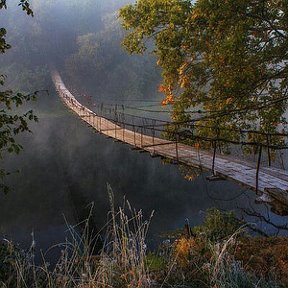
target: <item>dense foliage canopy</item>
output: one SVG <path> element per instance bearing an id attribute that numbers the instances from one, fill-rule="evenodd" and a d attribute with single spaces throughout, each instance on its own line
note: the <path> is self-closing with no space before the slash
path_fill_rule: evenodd
<path id="1" fill-rule="evenodd" d="M 166 97 L 162 104 L 172 104 L 174 109 L 173 118 L 176 121 L 184 121 L 197 118 L 203 123 L 218 127 L 256 129 L 267 132 L 271 132 L 279 129 L 279 123 L 286 123 L 283 114 L 287 108 L 288 90 L 288 2 L 284 0 L 200 0 L 196 1 L 184 0 L 139 0 L 134 4 L 128 5 L 121 9 L 120 16 L 124 28 L 129 32 L 123 43 L 126 49 L 131 53 L 142 53 L 148 48 L 152 46 L 153 53 L 157 56 L 159 65 L 163 68 L 163 82 L 159 89 Z M 151 46 L 151 38 L 154 44 Z"/>
<path id="2" fill-rule="evenodd" d="M 33 114 L 32 110 L 29 111 L 23 114 L 20 114 L 15 111 L 15 107 L 19 107 L 25 102 L 30 100 L 35 99 L 36 93 L 28 94 L 16 93 L 11 90 L 1 90 L 0 93 L 0 160 L 3 156 L 3 153 L 7 152 L 12 153 L 19 153 L 22 148 L 22 146 L 16 142 L 14 136 L 20 132 L 29 131 L 28 125 L 27 121 L 32 120 L 37 121 L 37 117 Z M 6 34 L 6 28 L 0 28 L 0 53 L 3 54 L 6 50 L 12 47 L 7 43 L 5 38 Z M 4 184 L 5 176 L 10 173 L 7 173 L 4 168 L 0 167 L 0 190 L 7 192 L 9 188 Z M 19 4 L 22 8 L 29 15 L 33 15 L 30 5 L 28 1 L 21 0 Z M 5 79 L 5 75 L 0 75 L 0 85 L 4 87 Z M 0 9 L 7 8 L 6 1 L 2 0 L 0 2 Z"/>

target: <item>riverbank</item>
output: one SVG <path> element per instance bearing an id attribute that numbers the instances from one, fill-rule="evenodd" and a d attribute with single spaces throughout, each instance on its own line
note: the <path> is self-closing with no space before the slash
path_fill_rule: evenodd
<path id="1" fill-rule="evenodd" d="M 245 288 L 254 287 L 287 287 L 288 283 L 288 238 L 282 237 L 251 237 L 245 230 L 246 224 L 236 219 L 232 212 L 221 212 L 215 209 L 209 209 L 202 225 L 190 228 L 187 224 L 180 235 L 174 240 L 165 240 L 156 251 L 150 252 L 146 245 L 146 237 L 152 216 L 148 219 L 144 219 L 142 211 L 135 211 L 128 202 L 117 210 L 112 205 L 107 224 L 100 233 L 94 233 L 90 226 L 89 218 L 81 223 L 81 235 L 76 228 L 68 226 L 71 235 L 64 244 L 59 244 L 61 251 L 56 266 L 51 268 L 44 258 L 42 265 L 36 265 L 34 259 L 34 241 L 29 250 L 25 251 L 8 241 L 2 241 L 0 248 L 0 287 L 79 287 L 83 288 L 106 287 L 200 287 L 241 287 Z M 113 201 L 112 193 L 109 198 Z"/>

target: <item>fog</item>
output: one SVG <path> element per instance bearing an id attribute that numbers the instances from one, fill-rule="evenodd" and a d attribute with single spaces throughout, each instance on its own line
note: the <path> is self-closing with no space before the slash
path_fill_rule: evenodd
<path id="1" fill-rule="evenodd" d="M 157 108 L 162 97 L 157 91 L 161 76 L 161 71 L 156 65 L 153 55 L 130 56 L 121 47 L 121 40 L 124 34 L 117 19 L 117 9 L 130 1 L 96 0 L 74 1 L 35 1 L 31 3 L 35 14 L 33 18 L 26 16 L 12 1 L 8 1 L 8 9 L 1 11 L 0 26 L 8 29 L 7 41 L 12 45 L 11 49 L 0 58 L 2 73 L 7 75 L 6 88 L 27 92 L 38 90 L 48 90 L 48 94 L 44 92 L 40 94 L 37 102 L 24 107 L 26 109 L 32 108 L 39 117 L 39 123 L 31 124 L 32 133 L 26 133 L 16 138 L 24 147 L 23 152 L 18 156 L 6 155 L 2 165 L 10 171 L 16 171 L 6 181 L 12 189 L 8 195 L 0 194 L 0 235 L 14 239 L 25 245 L 29 245 L 31 231 L 35 231 L 37 244 L 44 249 L 63 240 L 65 229 L 64 215 L 69 223 L 74 224 L 81 220 L 84 209 L 91 202 L 95 203 L 94 216 L 97 227 L 104 225 L 109 207 L 106 185 L 110 183 L 115 195 L 116 206 L 122 204 L 124 196 L 138 209 L 142 209 L 147 217 L 155 209 L 150 236 L 151 241 L 162 232 L 182 227 L 188 218 L 192 226 L 201 223 L 207 208 L 236 209 L 239 217 L 246 215 L 238 208 L 251 208 L 261 212 L 269 213 L 272 220 L 281 223 L 288 219 L 276 216 L 263 205 L 256 205 L 254 193 L 228 181 L 208 182 L 204 173 L 192 181 L 187 181 L 178 166 L 164 164 L 161 159 L 133 151 L 129 147 L 97 134 L 66 109 L 57 97 L 50 79 L 49 68 L 52 64 L 59 70 L 69 88 L 74 91 L 80 101 L 85 101 L 84 95 L 90 96 L 93 102 L 127 104 L 131 106 L 140 105 L 149 105 Z M 259 227 L 264 230 L 273 229 L 260 223 Z M 161 117 L 170 117 L 164 112 Z"/>

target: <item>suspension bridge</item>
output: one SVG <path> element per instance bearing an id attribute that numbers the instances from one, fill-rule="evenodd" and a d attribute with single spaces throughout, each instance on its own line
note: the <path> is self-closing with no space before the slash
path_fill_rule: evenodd
<path id="1" fill-rule="evenodd" d="M 163 130 L 159 129 L 171 124 L 165 121 L 150 119 L 150 123 L 147 123 L 147 118 L 118 112 L 114 109 L 107 112 L 102 106 L 97 113 L 80 103 L 66 87 L 61 78 L 60 74 L 54 70 L 51 74 L 56 90 L 65 105 L 79 116 L 86 123 L 98 132 L 116 140 L 131 145 L 133 149 L 148 152 L 153 157 L 157 156 L 169 159 L 174 163 L 184 164 L 191 167 L 195 167 L 205 171 L 212 171 L 212 175 L 209 180 L 228 179 L 233 180 L 255 191 L 262 196 L 258 199 L 265 202 L 279 201 L 288 207 L 288 171 L 279 168 L 271 167 L 271 157 L 270 153 L 271 149 L 287 149 L 288 147 L 279 147 L 268 142 L 268 140 L 271 135 L 267 135 L 267 143 L 259 145 L 257 163 L 241 160 L 234 156 L 216 153 L 216 141 L 226 141 L 223 139 L 211 139 L 207 137 L 194 136 L 195 139 L 209 141 L 215 144 L 212 152 L 200 149 L 197 145 L 192 146 L 185 144 L 181 140 L 181 134 L 175 134 L 175 140 L 171 141 L 163 138 Z M 261 165 L 262 147 L 267 149 L 269 166 L 265 167 Z M 258 145 L 260 144 L 251 142 L 247 143 L 241 142 L 242 145 Z M 281 137 L 288 136 L 280 133 L 273 134 Z M 232 140 L 231 144 L 239 144 Z M 260 133 L 258 130 L 253 133 Z M 130 117 L 130 122 L 126 119 Z"/>

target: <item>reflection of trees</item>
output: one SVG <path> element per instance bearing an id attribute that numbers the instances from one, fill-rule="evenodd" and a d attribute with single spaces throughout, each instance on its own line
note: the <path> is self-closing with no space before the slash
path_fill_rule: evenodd
<path id="1" fill-rule="evenodd" d="M 78 168 L 77 154 L 71 147 L 67 146 L 68 142 L 64 140 L 71 138 L 71 127 L 67 127 L 67 129 L 62 129 L 61 135 L 54 133 L 51 136 L 50 143 L 53 148 L 54 153 L 52 154 L 56 156 L 54 159 L 56 165 L 55 170 L 61 172 L 62 179 L 68 193 L 67 192 L 71 205 L 70 205 L 72 212 L 74 224 L 77 224 L 76 229 L 80 229 L 80 236 L 85 231 L 89 239 L 93 240 L 91 246 L 96 252 L 100 250 L 101 246 L 100 238 L 97 235 L 99 230 L 95 221 L 95 216 L 93 212 L 93 206 L 83 192 L 83 183 L 80 178 L 75 179 L 75 172 Z"/>
<path id="2" fill-rule="evenodd" d="M 287 223 L 282 225 L 276 224 L 273 222 L 268 211 L 267 216 L 266 216 L 262 213 L 260 213 L 256 211 L 252 208 L 243 208 L 242 211 L 248 216 L 254 217 L 255 218 L 271 226 L 276 229 L 277 232 L 274 234 L 277 235 L 281 232 L 279 231 L 288 231 L 288 225 Z M 264 232 L 257 229 L 256 233 L 257 232 L 264 234 L 265 234 Z M 256 228 L 250 225 L 252 230 L 256 229 Z"/>

